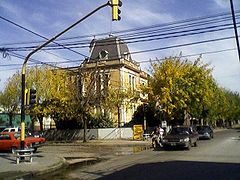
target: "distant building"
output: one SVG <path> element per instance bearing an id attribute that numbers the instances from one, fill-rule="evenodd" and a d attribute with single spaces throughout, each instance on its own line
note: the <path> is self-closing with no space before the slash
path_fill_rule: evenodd
<path id="1" fill-rule="evenodd" d="M 90 56 L 80 67 L 76 67 L 68 68 L 75 71 L 79 78 L 78 84 L 80 91 L 83 96 L 88 96 L 92 90 L 93 91 L 90 104 L 91 104 L 95 113 L 99 112 L 108 113 L 114 121 L 118 126 L 122 126 L 130 121 L 134 112 L 136 111 L 138 106 L 142 104 L 142 100 L 147 98 L 147 96 L 142 94 L 140 87 L 142 85 L 147 85 L 148 81 L 148 74 L 141 70 L 140 64 L 133 60 L 130 52 L 126 43 L 119 38 L 114 36 L 106 38 L 97 40 L 94 38 L 90 44 Z M 103 105 L 111 93 L 111 92 L 116 94 L 116 97 L 111 96 L 118 99 L 112 99 L 112 101 L 116 100 L 115 107 L 107 107 Z M 111 109 L 109 113 L 108 109 Z"/>

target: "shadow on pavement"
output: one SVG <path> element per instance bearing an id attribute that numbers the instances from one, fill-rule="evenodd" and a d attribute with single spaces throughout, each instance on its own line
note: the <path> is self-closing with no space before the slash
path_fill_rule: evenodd
<path id="1" fill-rule="evenodd" d="M 13 159 L 13 155 L 8 153 L 1 153 L 0 156 L 0 160 L 2 158 L 7 160 L 11 162 L 11 163 L 15 163 L 16 161 L 14 157 Z"/>
<path id="2" fill-rule="evenodd" d="M 195 179 L 193 180 L 200 179 L 216 179 L 220 180 L 224 179 L 239 180 L 240 178 L 240 164 L 230 163 L 225 163 L 203 162 L 181 161 L 171 161 L 167 162 L 164 162 L 144 164 L 140 164 L 132 166 L 101 178 L 102 180 L 107 179 L 137 179 L 137 180 L 142 179 L 157 179 L 166 180 L 179 179 L 190 180 Z"/>

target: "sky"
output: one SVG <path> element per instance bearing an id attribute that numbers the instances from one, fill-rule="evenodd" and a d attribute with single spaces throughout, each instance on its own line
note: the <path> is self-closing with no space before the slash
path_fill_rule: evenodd
<path id="1" fill-rule="evenodd" d="M 234 31 L 232 25 L 230 4 L 229 0 L 135 0 L 122 0 L 121 15 L 121 21 L 111 21 L 111 7 L 105 7 L 86 19 L 68 32 L 62 35 L 57 42 L 61 44 L 70 43 L 78 43 L 78 48 L 47 50 L 40 51 L 32 57 L 32 61 L 28 62 L 28 66 L 32 66 L 37 62 L 41 62 L 58 66 L 59 67 L 70 67 L 79 65 L 85 58 L 89 56 L 89 44 L 92 39 L 107 38 L 110 34 L 118 36 L 123 39 L 127 43 L 134 60 L 140 63 L 142 69 L 148 72 L 150 65 L 149 60 L 161 59 L 172 56 L 181 56 L 194 62 L 199 56 L 204 63 L 210 63 L 209 67 L 213 68 L 213 75 L 219 86 L 232 91 L 240 92 L 240 64 L 238 56 Z M 2 91 L 8 79 L 17 71 L 21 72 L 21 68 L 24 60 L 15 56 L 25 57 L 30 52 L 29 49 L 22 51 L 21 47 L 26 47 L 37 46 L 46 41 L 41 37 L 50 38 L 57 34 L 101 5 L 105 4 L 108 0 L 63 0 L 59 1 L 53 0 L 0 0 L 0 43 L 0 84 L 0 91 Z M 240 11 L 240 0 L 233 0 L 237 21 L 240 24 L 239 9 Z M 164 28 L 155 32 L 154 36 L 145 38 L 138 35 L 131 36 L 131 33 L 140 33 L 143 37 L 148 35 L 146 30 L 153 32 L 154 28 Z M 204 20 L 209 23 L 207 25 L 199 24 Z M 186 35 L 189 31 L 192 28 L 192 34 Z M 174 31 L 181 34 L 181 36 L 177 36 Z M 175 36 L 175 37 L 162 38 L 166 36 Z M 79 43 L 85 43 L 83 48 Z M 193 32 L 206 31 L 201 33 L 193 33 Z M 175 31 L 173 27 L 179 26 Z M 210 31 L 213 29 L 218 29 L 218 31 Z M 187 28 L 191 23 L 192 27 Z M 21 28 L 15 25 L 19 25 L 23 28 Z"/>

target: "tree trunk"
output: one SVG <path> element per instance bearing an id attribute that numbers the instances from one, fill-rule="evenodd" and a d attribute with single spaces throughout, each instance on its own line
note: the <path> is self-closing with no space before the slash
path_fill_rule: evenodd
<path id="1" fill-rule="evenodd" d="M 9 126 L 12 127 L 13 125 L 13 113 L 11 112 L 9 112 Z"/>
<path id="2" fill-rule="evenodd" d="M 84 131 L 83 138 L 83 142 L 86 142 L 86 133 L 87 127 L 86 118 L 84 118 Z"/>
<path id="3" fill-rule="evenodd" d="M 120 128 L 120 116 L 121 118 L 120 113 L 120 108 L 121 107 L 117 106 L 118 116 L 118 128 Z"/>

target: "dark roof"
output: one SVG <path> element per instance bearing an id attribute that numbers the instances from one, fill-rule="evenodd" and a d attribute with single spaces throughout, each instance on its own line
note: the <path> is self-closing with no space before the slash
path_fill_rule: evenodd
<path id="1" fill-rule="evenodd" d="M 90 55 L 89 62 L 93 62 L 104 59 L 105 60 L 116 60 L 124 58 L 125 59 L 132 60 L 131 57 L 127 44 L 122 40 L 121 39 L 114 36 L 107 38 L 98 40 L 94 39 L 92 41 L 90 44 Z"/>

